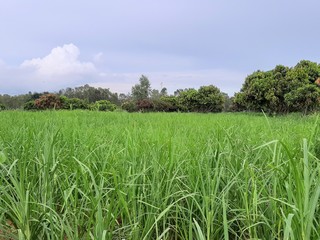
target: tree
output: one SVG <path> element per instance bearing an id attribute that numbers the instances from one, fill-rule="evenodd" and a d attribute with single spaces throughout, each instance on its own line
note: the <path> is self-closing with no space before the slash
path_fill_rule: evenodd
<path id="1" fill-rule="evenodd" d="M 31 100 L 27 102 L 26 102 L 23 107 L 24 110 L 31 111 L 38 110 L 36 105 L 35 104 L 35 100 Z"/>
<path id="2" fill-rule="evenodd" d="M 82 109 L 89 109 L 89 105 L 85 100 L 77 98 L 68 98 L 65 96 L 60 96 L 60 99 L 62 103 L 62 108 L 65 109 L 69 110 Z"/>
<path id="3" fill-rule="evenodd" d="M 192 88 L 188 89 L 186 89 L 182 91 L 180 91 L 178 97 L 177 96 L 178 100 L 179 107 L 181 111 L 192 112 L 197 111 L 198 103 L 198 98 L 197 96 L 198 92 L 196 89 Z"/>
<path id="4" fill-rule="evenodd" d="M 311 112 L 319 108 L 320 104 L 320 88 L 314 84 L 309 84 L 302 86 L 292 91 L 285 95 L 285 101 L 292 112 L 298 112 L 298 111 L 306 113 Z"/>
<path id="5" fill-rule="evenodd" d="M 71 99 L 72 98 L 77 98 L 85 101 L 88 103 L 93 103 L 100 100 L 107 100 L 115 104 L 120 105 L 120 102 L 118 98 L 118 94 L 117 93 L 113 93 L 108 89 L 99 87 L 99 88 L 92 87 L 87 84 L 86 85 L 74 88 L 69 88 L 63 89 L 59 91 L 59 95 L 62 95 L 67 97 Z"/>
<path id="6" fill-rule="evenodd" d="M 35 100 L 35 104 L 36 108 L 41 110 L 52 109 L 60 109 L 62 106 L 62 102 L 59 96 L 55 94 L 46 94 L 44 95 L 43 95 L 39 98 Z"/>
<path id="7" fill-rule="evenodd" d="M 197 102 L 198 100 L 197 107 L 197 111 L 202 112 L 220 112 L 222 111 L 224 107 L 225 97 L 218 88 L 212 85 L 208 85 L 210 86 L 201 86 L 198 91 L 197 96 Z"/>
<path id="8" fill-rule="evenodd" d="M 4 104 L 0 103 L 0 111 L 7 109 L 6 108 L 6 106 Z"/>
<path id="9" fill-rule="evenodd" d="M 307 74 L 309 83 L 314 83 L 320 76 L 320 67 L 317 63 L 306 60 L 302 60 L 293 68 L 297 69 L 301 69 Z"/>
<path id="10" fill-rule="evenodd" d="M 145 112 L 149 112 L 154 111 L 154 104 L 152 100 L 150 99 L 141 99 L 136 102 L 137 108 L 138 111 Z"/>
<path id="11" fill-rule="evenodd" d="M 183 90 L 179 90 L 178 97 L 177 95 L 178 102 L 178 106 L 181 111 L 196 112 L 219 112 L 223 110 L 224 106 L 225 97 L 218 88 L 212 85 L 207 86 L 202 86 L 197 90 L 193 88 Z"/>
<path id="12" fill-rule="evenodd" d="M 142 75 L 139 80 L 139 84 L 136 84 L 136 85 L 132 87 L 132 95 L 133 99 L 138 101 L 139 100 L 147 99 L 149 97 L 151 90 L 151 85 L 149 80 L 146 76 Z"/>
<path id="13" fill-rule="evenodd" d="M 121 106 L 122 109 L 128 112 L 133 112 L 137 111 L 137 106 L 135 101 L 131 100 L 128 100 L 124 102 L 123 103 Z"/>
<path id="14" fill-rule="evenodd" d="M 100 101 L 96 101 L 93 107 L 94 110 L 103 111 L 114 111 L 116 109 L 116 105 L 111 103 L 110 101 L 106 100 L 98 100 Z"/>
<path id="15" fill-rule="evenodd" d="M 311 111 L 315 108 L 317 103 L 316 99 L 317 91 L 315 90 L 317 86 L 316 84 L 319 77 L 320 72 L 318 64 L 306 60 L 302 60 L 294 68 L 289 68 L 282 65 L 278 65 L 272 70 L 265 72 L 257 71 L 247 77 L 242 87 L 240 92 L 235 95 L 233 107 L 239 110 L 260 111 L 262 110 L 268 113 L 286 113 L 292 111 L 302 110 Z M 304 98 L 300 95 L 303 93 L 307 94 L 308 98 Z M 311 105 L 310 99 L 314 100 Z"/>
<path id="16" fill-rule="evenodd" d="M 178 100 L 179 99 L 175 96 L 169 96 L 165 95 L 160 98 L 160 102 L 156 102 L 155 105 L 155 109 L 156 107 L 157 111 L 174 112 L 178 111 L 180 110 Z"/>

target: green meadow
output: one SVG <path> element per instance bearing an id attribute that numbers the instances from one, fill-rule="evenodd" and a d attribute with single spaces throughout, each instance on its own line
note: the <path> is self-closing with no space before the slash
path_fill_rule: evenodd
<path id="1" fill-rule="evenodd" d="M 108 239 L 144 240 L 151 239 L 175 240 L 256 239 L 320 239 L 320 211 L 319 206 L 320 184 L 320 146 L 319 121 L 317 115 L 304 116 L 294 115 L 271 117 L 260 114 L 226 113 L 213 114 L 179 113 L 150 113 L 146 114 L 117 112 L 63 111 L 27 112 L 17 111 L 2 111 L 0 118 L 0 239 L 34 240 L 39 239 L 95 239 L 99 240 Z"/>

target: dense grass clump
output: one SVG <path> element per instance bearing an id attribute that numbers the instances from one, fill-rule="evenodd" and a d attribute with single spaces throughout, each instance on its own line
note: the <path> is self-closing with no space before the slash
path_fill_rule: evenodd
<path id="1" fill-rule="evenodd" d="M 301 117 L 297 115 L 269 118 L 262 115 L 228 114 L 168 114 L 160 113 L 144 114 L 112 113 L 77 111 L 21 112 L 6 111 L 0 113 L 0 239 L 140 239 L 197 239 L 201 240 L 224 239 L 320 239 L 319 197 L 320 193 L 320 142 L 317 116 Z"/>

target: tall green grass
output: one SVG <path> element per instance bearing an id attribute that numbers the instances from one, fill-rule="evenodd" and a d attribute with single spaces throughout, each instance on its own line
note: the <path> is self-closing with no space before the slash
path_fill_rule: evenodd
<path id="1" fill-rule="evenodd" d="M 319 206 L 320 184 L 320 153 L 319 123 L 317 115 L 305 117 L 294 115 L 271 118 L 261 115 L 229 114 L 168 114 L 162 113 L 142 114 L 87 112 L 76 111 L 72 112 L 14 112 L 0 112 L 0 239 L 24 239 L 28 240 L 43 239 L 176 239 L 201 240 L 226 239 L 320 239 Z"/>

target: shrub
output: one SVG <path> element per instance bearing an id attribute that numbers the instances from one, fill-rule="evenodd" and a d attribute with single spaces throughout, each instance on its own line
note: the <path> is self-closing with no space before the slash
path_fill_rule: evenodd
<path id="1" fill-rule="evenodd" d="M 7 109 L 6 108 L 4 104 L 0 103 L 0 111 Z"/>
<path id="2" fill-rule="evenodd" d="M 62 108 L 65 109 L 69 110 L 82 109 L 89 109 L 89 107 L 87 103 L 83 100 L 78 98 L 68 98 L 64 96 L 61 96 L 60 99 L 62 103 Z"/>
<path id="3" fill-rule="evenodd" d="M 46 94 L 44 95 L 43 95 L 39 98 L 35 100 L 35 104 L 36 108 L 41 110 L 52 109 L 58 109 L 62 108 L 62 103 L 60 97 L 54 94 Z"/>
<path id="4" fill-rule="evenodd" d="M 31 101 L 26 102 L 23 107 L 24 110 L 30 110 L 28 111 L 33 110 L 37 110 L 37 106 L 35 105 L 35 101 L 33 100 L 29 100 Z"/>
<path id="5" fill-rule="evenodd" d="M 125 101 L 121 106 L 122 109 L 128 112 L 133 112 L 137 111 L 137 106 L 135 101 Z"/>
<path id="6" fill-rule="evenodd" d="M 146 99 L 142 99 L 144 100 L 139 100 L 137 103 L 137 107 L 138 111 L 147 112 L 153 111 L 154 109 L 154 102 L 153 104 L 152 100 Z"/>
<path id="7" fill-rule="evenodd" d="M 106 100 L 98 100 L 100 101 L 96 101 L 93 106 L 94 110 L 103 111 L 114 111 L 116 109 L 116 105 L 111 103 L 110 101 Z"/>

